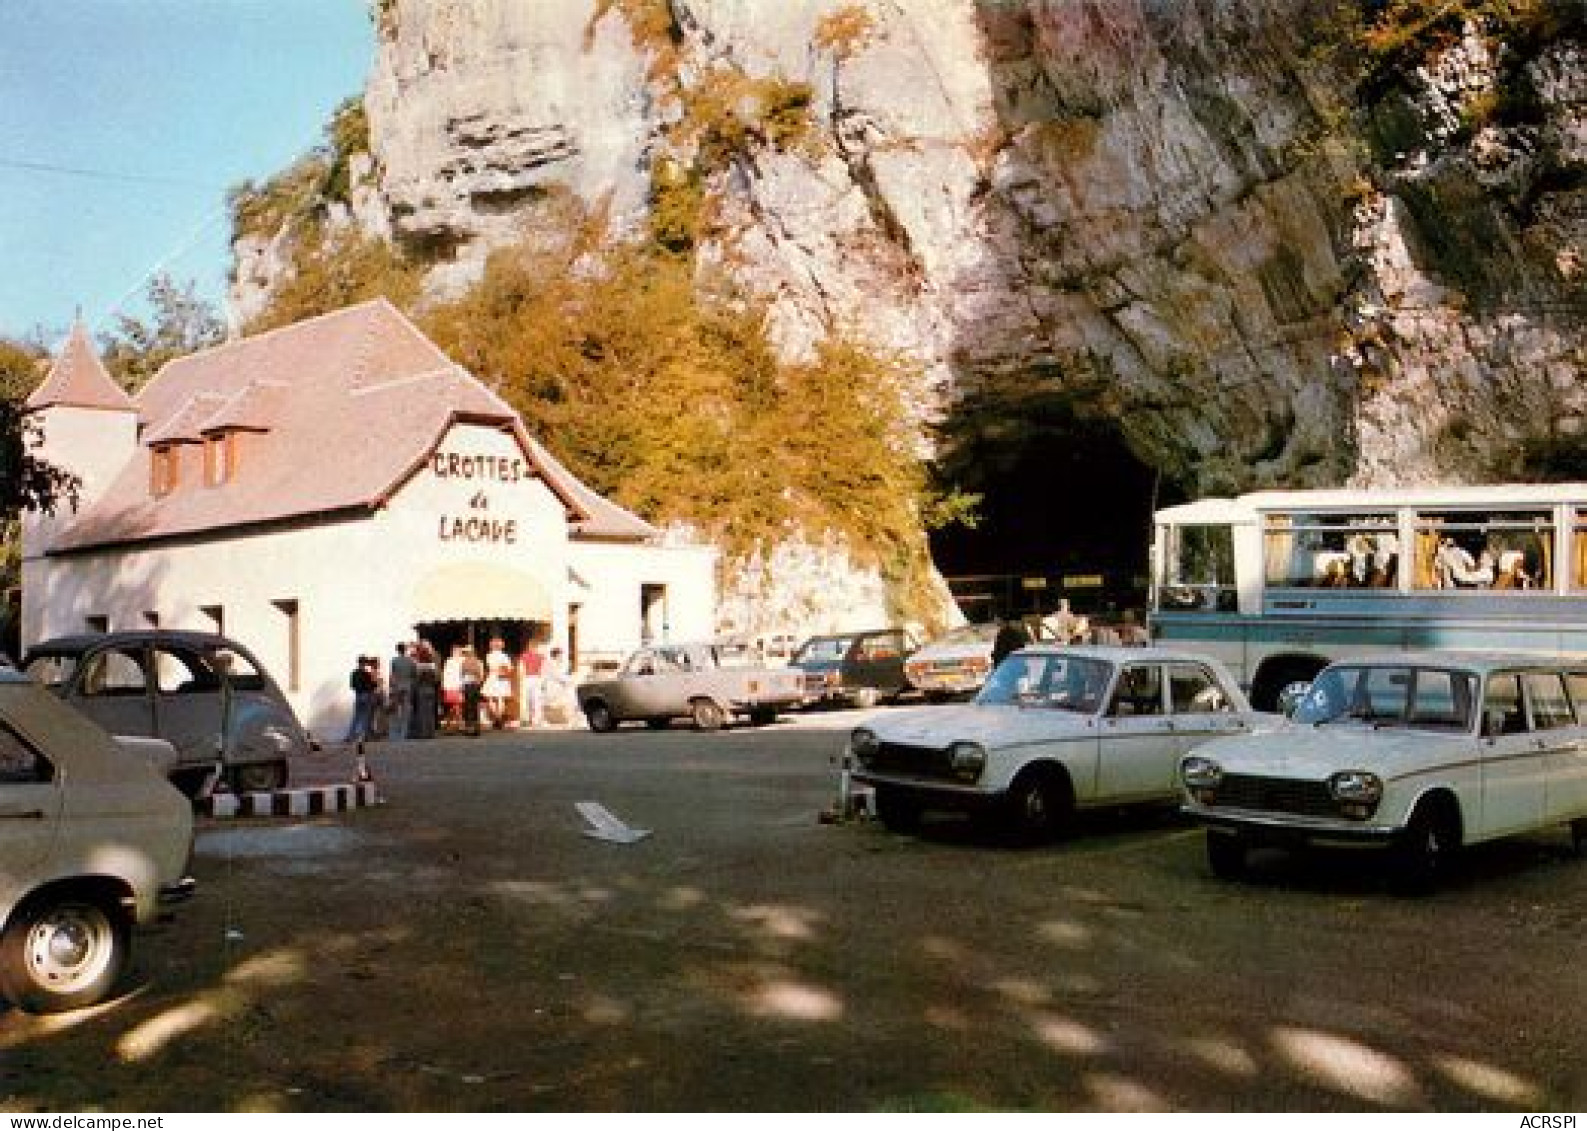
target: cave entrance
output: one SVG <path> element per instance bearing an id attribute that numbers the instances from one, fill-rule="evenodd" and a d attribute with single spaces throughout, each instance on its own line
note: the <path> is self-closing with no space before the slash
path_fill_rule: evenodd
<path id="1" fill-rule="evenodd" d="M 934 468 L 941 486 L 982 495 L 976 528 L 957 526 L 931 532 L 931 554 L 966 616 L 974 621 L 1053 610 L 1066 597 L 1074 610 L 1104 621 L 1129 609 L 1144 613 L 1152 510 L 1185 498 L 1132 452 L 1114 419 L 1077 408 L 1072 397 L 1040 393 L 992 403 L 966 400 L 938 430 L 939 458 Z"/>

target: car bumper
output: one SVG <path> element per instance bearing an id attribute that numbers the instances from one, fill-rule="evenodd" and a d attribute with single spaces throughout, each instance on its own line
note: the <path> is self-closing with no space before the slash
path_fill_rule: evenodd
<path id="1" fill-rule="evenodd" d="M 934 779 L 906 778 L 883 774 L 874 774 L 861 770 L 853 772 L 854 781 L 875 788 L 887 789 L 924 808 L 971 813 L 987 811 L 998 807 L 1007 795 L 1004 791 L 996 791 Z"/>
<path id="2" fill-rule="evenodd" d="M 1270 813 L 1250 810 L 1209 808 L 1193 804 L 1181 805 L 1181 812 L 1197 823 L 1212 830 L 1239 835 L 1254 842 L 1270 844 L 1309 844 L 1335 846 L 1389 846 L 1404 835 L 1403 827 L 1346 820 Z"/>

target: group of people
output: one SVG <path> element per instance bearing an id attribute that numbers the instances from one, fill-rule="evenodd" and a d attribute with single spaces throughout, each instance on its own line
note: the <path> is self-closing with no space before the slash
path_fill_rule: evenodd
<path id="1" fill-rule="evenodd" d="M 352 743 L 383 738 L 426 739 L 446 731 L 476 736 L 487 726 L 494 729 L 544 726 L 551 720 L 565 722 L 572 717 L 568 704 L 571 686 L 562 648 L 529 644 L 517 658 L 508 654 L 503 638 L 493 637 L 484 658 L 471 644 L 455 644 L 443 662 L 428 641 L 397 643 L 387 676 L 378 657 L 360 656 L 348 679 L 354 698 L 354 712 L 345 741 Z"/>
<path id="2" fill-rule="evenodd" d="M 1067 599 L 1060 599 L 1058 609 L 1040 619 L 1040 638 L 1051 643 L 1144 646 L 1150 643 L 1150 634 L 1132 610 L 1124 610 L 1116 623 L 1097 622 L 1094 626 L 1087 617 L 1073 612 Z M 1008 618 L 1003 621 L 995 638 L 991 659 L 994 667 L 1009 654 L 1033 642 L 1023 619 Z"/>

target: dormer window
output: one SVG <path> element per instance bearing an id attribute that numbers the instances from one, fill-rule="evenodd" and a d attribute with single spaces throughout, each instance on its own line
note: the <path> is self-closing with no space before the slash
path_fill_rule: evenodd
<path id="1" fill-rule="evenodd" d="M 236 474 L 238 458 L 237 432 L 228 430 L 206 436 L 204 443 L 205 486 L 220 486 L 233 480 Z"/>
<path id="2" fill-rule="evenodd" d="M 180 452 L 177 444 L 160 444 L 151 448 L 151 494 L 158 498 L 172 493 L 177 488 L 180 478 Z"/>

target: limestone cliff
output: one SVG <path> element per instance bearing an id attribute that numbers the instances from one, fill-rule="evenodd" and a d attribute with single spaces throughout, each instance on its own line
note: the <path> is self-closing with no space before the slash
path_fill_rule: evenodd
<path id="1" fill-rule="evenodd" d="M 780 343 L 793 354 L 838 327 L 911 352 L 925 362 L 918 414 L 961 428 L 1015 427 L 1031 397 L 1057 396 L 1119 429 L 1137 455 L 1195 493 L 1263 486 L 1470 480 L 1516 475 L 1538 446 L 1574 442 L 1587 422 L 1583 324 L 1587 239 L 1587 74 L 1582 0 L 1511 6 L 1535 17 L 1506 23 L 1476 0 L 1441 5 L 1320 0 L 406 0 L 379 0 L 379 53 L 365 93 L 378 219 L 365 221 L 434 259 L 433 288 L 466 283 L 490 248 L 532 232 L 546 202 L 563 190 L 608 210 L 620 230 L 641 231 L 668 170 L 687 165 L 701 176 L 700 261 L 773 301 Z M 744 132 L 721 160 L 699 160 L 710 140 L 689 121 L 725 99 Z M 755 116 L 755 82 L 803 92 L 797 131 Z M 1371 60 L 1357 52 L 1367 20 L 1403 9 L 1408 26 Z"/>

